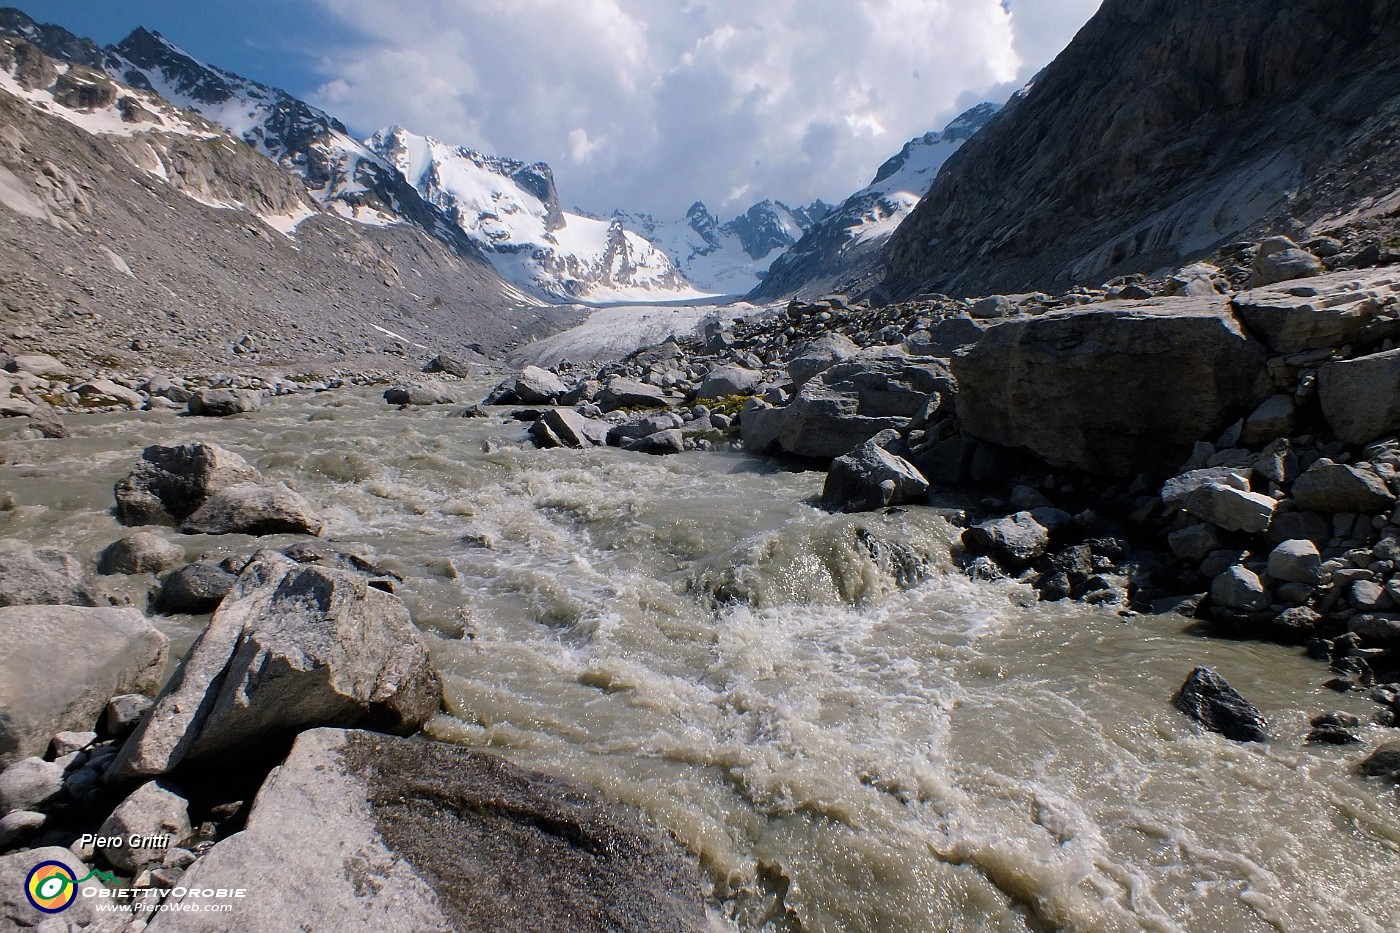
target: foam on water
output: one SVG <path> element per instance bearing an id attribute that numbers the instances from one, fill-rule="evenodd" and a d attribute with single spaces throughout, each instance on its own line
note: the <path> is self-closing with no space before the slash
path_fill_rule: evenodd
<path id="1" fill-rule="evenodd" d="M 79 438 L 6 444 L 2 478 L 20 506 L 0 515 L 0 532 L 96 550 L 121 533 L 109 513 L 112 486 L 145 444 L 204 437 L 237 449 L 324 508 L 335 545 L 374 554 L 405 577 L 402 591 L 444 671 L 449 710 L 432 725 L 437 736 L 490 748 L 637 806 L 698 855 L 714 886 L 716 921 L 742 931 L 1223 931 L 1393 930 L 1400 911 L 1400 809 L 1394 796 L 1351 775 L 1355 751 L 1302 745 L 1309 715 L 1334 707 L 1368 715 L 1366 702 L 1323 691 L 1324 670 L 1282 647 L 1196 638 L 1179 617 L 1121 620 L 1104 610 L 1034 604 L 1023 586 L 974 582 L 956 572 L 945 556 L 954 530 L 926 511 L 835 517 L 811 508 L 821 475 L 784 473 L 742 455 L 698 454 L 656 459 L 614 451 L 537 451 L 521 444 L 521 424 L 458 419 L 443 410 L 393 413 L 370 395 L 276 399 L 259 416 L 198 423 L 129 415 L 77 422 Z M 1271 742 L 1242 746 L 1196 729 L 1171 709 L 1170 696 L 1194 664 L 1213 664 L 1271 718 Z M 192 538 L 190 554 L 248 551 L 251 538 Z"/>

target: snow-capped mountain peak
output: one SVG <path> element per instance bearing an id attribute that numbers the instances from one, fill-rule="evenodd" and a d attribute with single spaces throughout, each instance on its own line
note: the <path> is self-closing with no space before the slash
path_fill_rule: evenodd
<path id="1" fill-rule="evenodd" d="M 596 301 L 672 299 L 702 296 L 663 252 L 616 217 L 604 220 L 561 209 L 552 169 L 543 162 L 530 163 L 491 155 L 391 126 L 376 133 L 365 142 L 368 148 L 402 175 L 426 200 L 447 215 L 462 232 L 479 244 L 503 275 L 520 286 L 550 297 Z"/>

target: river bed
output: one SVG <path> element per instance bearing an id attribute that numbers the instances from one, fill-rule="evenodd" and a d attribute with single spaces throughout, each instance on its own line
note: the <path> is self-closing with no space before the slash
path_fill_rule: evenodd
<path id="1" fill-rule="evenodd" d="M 720 451 L 656 458 L 611 449 L 535 451 L 519 423 L 456 417 L 457 407 L 396 411 L 367 389 L 273 399 L 257 415 L 201 420 L 147 413 L 71 417 L 72 439 L 23 441 L 2 424 L 0 535 L 68 546 L 86 560 L 124 532 L 111 514 L 112 488 L 148 444 L 210 440 L 241 453 L 272 477 L 291 483 L 324 512 L 328 545 L 375 556 L 406 578 L 401 589 L 444 674 L 449 709 L 429 731 L 592 787 L 643 812 L 698 855 L 712 887 L 716 929 L 820 933 L 896 931 L 1394 931 L 1400 913 L 1400 796 L 1352 774 L 1359 751 L 1303 744 L 1310 715 L 1337 708 L 1370 718 L 1372 703 L 1324 690 L 1325 668 L 1288 647 L 1202 638 L 1181 616 L 1121 618 L 1110 609 L 1037 603 L 1028 587 L 970 581 L 946 557 L 957 531 L 927 508 L 885 515 L 831 516 L 811 507 L 823 475 L 782 471 L 766 460 Z M 1212 665 L 1270 718 L 1270 742 L 1240 745 L 1200 730 L 1171 708 L 1171 695 L 1196 664 Z M 294 538 L 182 537 L 190 556 L 233 554 Z M 203 620 L 169 616 L 156 622 L 184 647 Z M 140 605 L 152 578 L 103 578 Z M 1391 731 L 1363 727 L 1368 747 Z M 485 396 L 484 382 L 462 396 Z"/>

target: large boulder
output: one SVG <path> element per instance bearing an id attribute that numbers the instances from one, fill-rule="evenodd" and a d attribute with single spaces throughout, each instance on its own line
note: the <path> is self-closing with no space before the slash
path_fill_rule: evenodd
<path id="1" fill-rule="evenodd" d="M 526 366 L 517 377 L 503 382 L 486 398 L 486 404 L 499 404 L 503 405 L 518 404 L 532 405 L 541 404 L 553 404 L 567 391 L 567 387 L 555 374 L 536 366 Z"/>
<path id="2" fill-rule="evenodd" d="M 167 540 L 154 532 L 137 531 L 117 540 L 104 549 L 99 559 L 98 572 L 105 575 L 120 574 L 160 573 L 183 564 L 185 560 L 185 549 L 180 545 Z"/>
<path id="3" fill-rule="evenodd" d="M 2 539 L 0 543 L 0 607 L 24 605 L 51 605 L 96 606 L 96 598 L 86 571 L 80 562 L 68 552 L 56 547 L 34 547 L 27 542 L 15 539 Z"/>
<path id="4" fill-rule="evenodd" d="M 536 933 L 702 933 L 709 930 L 698 869 L 671 841 L 629 817 L 590 800 L 580 789 L 517 767 L 496 756 L 458 746 L 351 731 L 318 729 L 301 734 L 287 759 L 264 783 L 244 830 L 216 844 L 180 880 L 187 890 L 245 889 L 235 908 L 239 929 L 277 931 L 334 930 L 340 933 L 378 933 L 383 930 L 454 930 L 464 933 L 527 931 Z M 229 915 L 171 910 L 153 916 L 149 933 L 224 933 Z M 195 893 L 167 903 L 199 903 Z"/>
<path id="5" fill-rule="evenodd" d="M 262 406 L 262 393 L 255 390 L 242 390 L 226 388 L 204 389 L 196 391 L 188 401 L 187 410 L 191 416 L 220 417 L 259 411 Z"/>
<path id="6" fill-rule="evenodd" d="M 1261 534 L 1268 530 L 1278 505 L 1276 500 L 1266 495 L 1215 482 L 1207 482 L 1191 492 L 1185 501 L 1185 510 L 1193 516 L 1228 531 L 1240 531 L 1252 534 Z"/>
<path id="7" fill-rule="evenodd" d="M 615 376 L 606 383 L 597 395 L 597 403 L 602 411 L 609 412 L 625 408 L 646 409 L 670 408 L 672 404 L 662 388 L 620 376 Z"/>
<path id="8" fill-rule="evenodd" d="M 163 613 L 201 614 L 213 612 L 235 584 L 236 577 L 216 561 L 197 561 L 175 570 L 164 579 L 156 598 L 156 608 Z"/>
<path id="9" fill-rule="evenodd" d="M 832 461 L 822 490 L 821 507 L 834 511 L 859 512 L 921 501 L 928 495 L 929 483 L 912 464 L 882 448 L 872 439 Z"/>
<path id="10" fill-rule="evenodd" d="M 601 420 L 588 418 L 570 409 L 550 409 L 531 425 L 529 433 L 538 446 L 548 448 L 558 447 L 583 448 L 605 444 L 612 425 Z"/>
<path id="11" fill-rule="evenodd" d="M 168 640 L 135 610 L 62 606 L 17 606 L 0 609 L 0 769 L 24 757 L 44 754 L 53 736 L 60 732 L 93 730 L 112 696 L 156 691 L 163 680 Z"/>
<path id="12" fill-rule="evenodd" d="M 1239 294 L 1231 301 L 1234 312 L 1249 331 L 1265 342 L 1273 353 L 1289 354 L 1338 346 L 1360 340 L 1370 343 L 1400 334 L 1400 320 L 1395 313 L 1400 301 L 1400 283 L 1393 272 L 1348 272 L 1319 277 L 1309 282 L 1306 287 L 1284 286 L 1257 289 Z M 1359 280 L 1363 287 L 1354 287 Z"/>
<path id="13" fill-rule="evenodd" d="M 681 453 L 684 449 L 684 439 L 681 431 L 677 429 L 668 429 L 650 434 L 628 441 L 622 445 L 623 449 L 646 454 L 661 456 Z"/>
<path id="14" fill-rule="evenodd" d="M 215 535 L 234 533 L 254 535 L 286 534 L 304 534 L 319 536 L 324 528 L 324 523 L 302 496 L 283 483 L 267 484 L 248 483 L 224 488 L 210 495 L 198 509 L 180 524 L 186 533 Z"/>
<path id="15" fill-rule="evenodd" d="M 1272 394 L 1264 348 L 1241 329 L 1221 300 L 1180 298 L 1128 303 L 1111 302 L 1090 308 L 1010 320 L 988 331 L 966 354 L 953 360 L 953 373 L 959 383 L 958 410 L 965 430 L 975 438 L 1030 452 L 1053 465 L 1121 477 L 1161 471 L 1184 460 L 1196 441 L 1214 434 L 1254 409 Z"/>
<path id="16" fill-rule="evenodd" d="M 1295 481 L 1292 491 L 1296 505 L 1301 510 L 1324 513 L 1343 513 L 1350 512 L 1368 514 L 1390 511 L 1394 507 L 1395 497 L 1381 477 L 1369 468 L 1337 463 L 1325 458 L 1317 461 Z"/>
<path id="17" fill-rule="evenodd" d="M 252 560 L 179 666 L 146 718 L 124 745 L 108 777 L 123 779 L 158 776 L 186 762 L 218 760 L 275 751 L 302 730 L 319 726 L 358 726 L 405 734 L 417 731 L 441 706 L 441 684 L 406 607 L 397 597 L 370 587 L 364 575 L 313 565 L 300 565 L 272 552 L 262 552 Z"/>
<path id="18" fill-rule="evenodd" d="M 129 875 L 135 875 L 145 868 L 163 861 L 167 848 L 180 847 L 192 834 L 188 800 L 172 786 L 160 781 L 152 781 L 144 784 L 124 800 L 101 825 L 97 835 L 111 839 L 120 839 L 119 843 L 102 849 L 103 856 L 112 866 Z M 168 846 L 154 847 L 143 844 L 145 839 L 165 835 Z"/>
<path id="19" fill-rule="evenodd" d="M 841 333 L 828 333 L 797 348 L 787 361 L 788 373 L 794 384 L 799 386 L 830 367 L 859 353 L 859 346 Z"/>
<path id="20" fill-rule="evenodd" d="M 717 399 L 730 397 L 751 395 L 763 381 L 763 372 L 738 365 L 725 365 L 712 368 L 705 377 L 696 394 L 697 399 Z"/>
<path id="21" fill-rule="evenodd" d="M 962 543 L 973 554 L 991 556 L 1004 566 L 1014 569 L 1022 568 L 1047 552 L 1050 544 L 1050 532 L 1031 512 L 1023 511 L 1004 517 L 983 522 L 966 529 L 961 536 Z"/>
<path id="22" fill-rule="evenodd" d="M 1319 373 L 1318 396 L 1325 417 L 1334 434 L 1346 443 L 1361 444 L 1400 431 L 1400 349 L 1347 360 L 1330 362 Z"/>
<path id="23" fill-rule="evenodd" d="M 443 385 L 435 380 L 420 379 L 389 388 L 384 393 L 384 399 L 389 404 L 403 407 L 428 406 L 455 403 L 455 398 Z"/>
<path id="24" fill-rule="evenodd" d="M 115 485 L 118 519 L 126 525 L 164 524 L 175 525 L 198 509 L 211 494 L 230 487 L 263 481 L 262 474 L 242 457 L 217 445 L 194 443 L 175 446 L 150 446 L 143 451 L 142 458 L 128 475 Z"/>
<path id="25" fill-rule="evenodd" d="M 1193 670 L 1174 699 L 1174 707 L 1206 728 L 1235 741 L 1264 741 L 1267 737 L 1267 723 L 1261 713 L 1247 701 L 1211 668 L 1198 667 Z"/>
<path id="26" fill-rule="evenodd" d="M 1255 253 L 1251 268 L 1251 285 L 1255 287 L 1272 285 L 1281 282 L 1320 275 L 1325 269 L 1319 259 L 1285 237 L 1271 237 L 1260 244 Z"/>
<path id="27" fill-rule="evenodd" d="M 872 348 L 828 368 L 804 384 L 794 399 L 784 408 L 751 407 L 744 412 L 741 425 L 745 447 L 755 453 L 781 453 L 817 459 L 838 458 L 886 429 L 903 429 L 936 395 L 946 399 L 956 393 L 956 384 L 948 370 L 946 360 L 930 357 L 913 357 L 896 347 Z"/>

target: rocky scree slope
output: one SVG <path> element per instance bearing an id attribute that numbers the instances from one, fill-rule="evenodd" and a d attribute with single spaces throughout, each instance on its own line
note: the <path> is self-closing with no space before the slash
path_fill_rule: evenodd
<path id="1" fill-rule="evenodd" d="M 148 92 L 121 84 L 86 65 L 51 58 L 23 38 L 0 37 L 0 211 L 11 219 L 0 227 L 0 307 L 10 351 L 48 351 L 69 364 L 97 363 L 128 372 L 148 366 L 155 351 L 167 367 L 201 370 L 256 363 L 350 369 L 398 368 L 429 348 L 467 354 L 470 347 L 502 349 L 557 325 L 550 310 L 524 306 L 478 253 L 459 251 L 405 223 L 382 227 L 350 223 L 323 208 L 300 181 L 218 127 Z"/>
<path id="2" fill-rule="evenodd" d="M 1295 236 L 1361 215 L 1393 216 L 1400 206 L 1396 180 L 1400 157 L 1391 142 L 1400 119 L 1400 7 L 1388 2 L 1333 3 L 1316 0 L 1281 5 L 1260 0 L 1214 5 L 1171 0 L 1108 0 L 1063 53 L 1048 67 L 1021 105 L 1003 112 L 948 162 L 931 189 L 892 239 L 886 265 L 886 288 L 895 297 L 928 291 L 969 294 L 1062 287 L 1130 271 L 1150 272 L 1253 234 L 1282 229 L 1292 219 Z"/>
<path id="3" fill-rule="evenodd" d="M 884 248 L 900 223 L 911 213 L 948 159 L 999 112 L 1002 106 L 985 101 L 960 115 L 943 129 L 911 140 L 879 168 L 870 184 L 848 198 L 805 230 L 801 239 L 773 262 L 760 284 L 747 296 L 751 301 L 767 301 L 786 296 L 813 297 L 832 291 L 859 292 L 863 282 L 879 276 Z"/>

